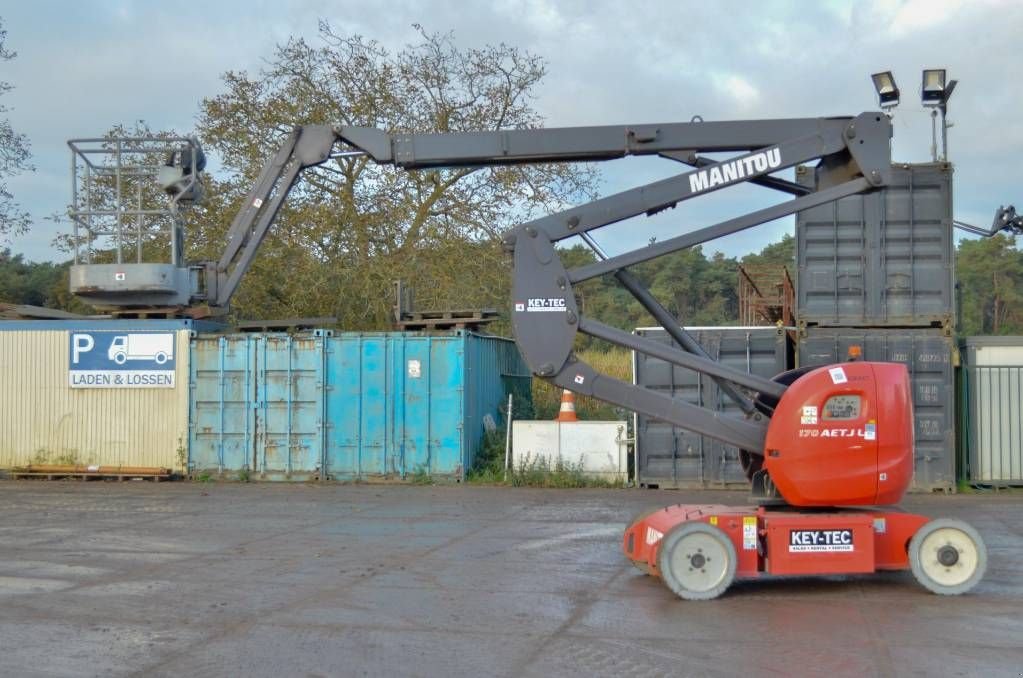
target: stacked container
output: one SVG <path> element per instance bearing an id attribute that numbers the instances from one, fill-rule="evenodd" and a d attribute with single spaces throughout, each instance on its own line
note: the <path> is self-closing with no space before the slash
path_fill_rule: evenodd
<path id="1" fill-rule="evenodd" d="M 797 256 L 797 315 L 800 333 L 797 359 L 800 366 L 820 365 L 847 360 L 850 346 L 859 346 L 865 360 L 903 362 L 910 370 L 914 400 L 916 449 L 913 488 L 917 490 L 953 490 L 955 483 L 954 367 L 958 356 L 952 333 L 955 318 L 953 221 L 952 216 L 952 166 L 946 163 L 893 166 L 893 182 L 883 190 L 852 196 L 798 213 L 796 226 Z M 828 177 L 813 168 L 799 167 L 796 171 L 797 182 L 814 189 L 828 183 Z"/>
<path id="2" fill-rule="evenodd" d="M 649 415 L 636 414 L 634 423 L 635 439 L 635 477 L 637 484 L 645 487 L 684 488 L 747 486 L 748 482 L 739 462 L 738 448 L 691 432 Z M 686 328 L 712 358 L 726 366 L 769 379 L 791 367 L 793 354 L 789 331 L 785 327 L 743 327 Z M 720 390 L 715 381 L 707 376 L 642 353 L 633 352 L 633 383 L 684 401 L 717 411 L 742 416 L 740 408 Z M 635 331 L 640 336 L 679 348 L 662 328 L 641 328 Z"/>

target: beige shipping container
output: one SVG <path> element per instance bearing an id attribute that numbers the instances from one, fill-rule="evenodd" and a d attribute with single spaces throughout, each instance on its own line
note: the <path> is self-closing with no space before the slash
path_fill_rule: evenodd
<path id="1" fill-rule="evenodd" d="M 9 469 L 32 464 L 71 464 L 148 467 L 161 467 L 183 472 L 187 459 L 189 403 L 189 346 L 191 331 L 174 328 L 174 384 L 172 388 L 71 388 L 69 343 L 73 331 L 149 332 L 166 330 L 166 326 L 104 327 L 98 322 L 97 327 L 81 328 L 0 331 L 0 469 Z"/>

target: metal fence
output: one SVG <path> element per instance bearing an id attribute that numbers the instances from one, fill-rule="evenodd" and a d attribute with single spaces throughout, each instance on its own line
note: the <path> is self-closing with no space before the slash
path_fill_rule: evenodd
<path id="1" fill-rule="evenodd" d="M 1023 485 L 1023 395 L 1023 365 L 967 365 L 962 368 L 962 390 L 963 396 L 962 419 L 966 435 L 962 438 L 967 448 L 965 456 L 968 466 L 966 476 L 972 483 L 998 485 Z"/>

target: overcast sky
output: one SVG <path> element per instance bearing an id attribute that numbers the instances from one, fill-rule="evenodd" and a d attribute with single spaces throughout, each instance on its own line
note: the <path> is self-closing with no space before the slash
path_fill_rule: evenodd
<path id="1" fill-rule="evenodd" d="M 696 114 L 707 120 L 846 115 L 877 109 L 870 73 L 892 69 L 904 94 L 895 114 L 894 159 L 920 162 L 930 158 L 930 118 L 919 102 L 920 69 L 944 67 L 960 82 L 950 105 L 949 155 L 956 166 L 955 217 L 987 227 L 998 204 L 1023 204 L 1020 160 L 1023 156 L 1023 96 L 1018 86 L 1021 64 L 1017 46 L 1023 24 L 1023 2 L 920 0 L 737 2 L 548 0 L 436 1 L 329 0 L 174 3 L 98 1 L 68 2 L 0 0 L 0 15 L 8 32 L 7 48 L 19 52 L 16 60 L 2 64 L 0 77 L 17 87 L 1 100 L 15 129 L 29 136 L 37 171 L 10 180 L 10 189 L 36 220 L 32 232 L 9 243 L 32 261 L 60 258 L 50 245 L 58 229 L 42 218 L 64 210 L 69 198 L 69 138 L 100 135 L 115 124 L 144 120 L 154 129 L 190 130 L 202 99 L 222 92 L 221 73 L 230 70 L 258 71 L 277 45 L 293 35 L 316 41 L 318 18 L 328 19 L 338 32 L 360 33 L 395 49 L 415 40 L 414 22 L 431 31 L 452 31 L 457 44 L 469 47 L 504 41 L 545 58 L 549 72 L 535 104 L 550 126 L 686 121 Z M 703 226 L 780 200 L 778 194 L 746 185 L 700 199 L 650 220 L 626 222 L 598 234 L 606 248 L 615 251 Z M 663 159 L 626 160 L 603 164 L 604 194 L 677 172 L 681 167 Z M 793 228 L 788 219 L 709 245 L 733 256 L 759 248 Z"/>

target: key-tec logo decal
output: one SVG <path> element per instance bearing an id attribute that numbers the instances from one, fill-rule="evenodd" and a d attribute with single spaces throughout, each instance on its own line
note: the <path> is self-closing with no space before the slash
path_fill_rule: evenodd
<path id="1" fill-rule="evenodd" d="M 567 303 L 565 298 L 529 298 L 526 303 L 518 302 L 514 303 L 516 312 L 567 312 Z"/>
<path id="2" fill-rule="evenodd" d="M 853 533 L 852 529 L 834 529 L 832 530 L 790 530 L 789 541 L 789 552 L 854 552 Z"/>

